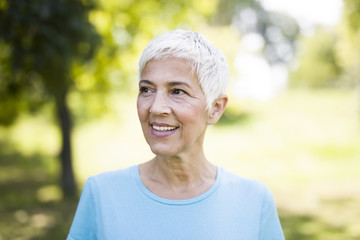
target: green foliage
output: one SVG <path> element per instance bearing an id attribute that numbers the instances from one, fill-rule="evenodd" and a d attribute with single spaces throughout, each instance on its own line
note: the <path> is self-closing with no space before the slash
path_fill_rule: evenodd
<path id="1" fill-rule="evenodd" d="M 72 170 L 71 137 L 71 118 L 66 101 L 68 93 L 73 83 L 71 72 L 74 62 L 82 63 L 92 57 L 100 39 L 88 19 L 88 13 L 92 7 L 92 1 L 70 0 L 38 0 L 34 1 L 18 0 L 5 0 L 0 5 L 0 42 L 9 50 L 9 54 L 2 56 L 1 81 L 1 89 L 2 95 L 0 102 L 8 110 L 1 115 L 0 120 L 6 124 L 10 124 L 20 112 L 27 110 L 21 106 L 31 106 L 35 109 L 40 107 L 43 103 L 54 100 L 62 136 L 60 155 L 62 170 L 62 185 L 65 196 L 74 196 L 76 188 Z M 16 104 L 17 101 L 28 103 L 26 104 Z"/>
<path id="2" fill-rule="evenodd" d="M 336 49 L 341 66 L 344 68 L 343 77 L 344 81 L 351 82 L 353 86 L 360 82 L 359 74 L 360 54 L 359 56 L 360 48 L 360 1 L 346 0 L 344 2 L 343 18 L 339 25 L 337 29 L 339 37 L 339 41 L 336 46 Z"/>
<path id="3" fill-rule="evenodd" d="M 353 31 L 358 33 L 360 29 L 360 5 L 359 1 L 355 0 L 344 0 L 344 17 L 346 18 L 348 25 Z"/>
<path id="4" fill-rule="evenodd" d="M 342 19 L 336 27 L 327 30 L 319 28 L 315 31 L 314 35 L 302 41 L 305 49 L 300 55 L 298 60 L 299 62 L 298 68 L 290 74 L 291 86 L 320 87 L 354 87 L 360 81 L 359 77 L 360 51 L 360 2 L 356 0 L 344 0 Z"/>
<path id="5" fill-rule="evenodd" d="M 249 109 L 247 105 L 249 103 L 238 101 L 230 101 L 227 105 L 227 106 L 223 114 L 220 119 L 214 126 L 215 127 L 228 127 L 241 126 L 245 128 L 253 121 L 255 117 L 253 112 Z"/>
<path id="6" fill-rule="evenodd" d="M 263 54 L 270 63 L 286 63 L 293 59 L 295 48 L 294 40 L 299 36 L 299 27 L 296 21 L 292 17 L 282 13 L 269 11 L 265 10 L 257 0 L 225 0 L 219 2 L 218 10 L 212 21 L 214 24 L 231 25 L 235 26 L 242 35 L 245 35 L 251 33 L 256 33 L 262 36 L 264 41 Z"/>
<path id="7" fill-rule="evenodd" d="M 250 113 L 243 111 L 245 112 L 242 112 L 238 110 L 229 109 L 227 108 L 223 114 L 221 118 L 217 124 L 216 127 L 223 126 L 231 126 L 248 123 L 252 119 L 252 115 Z"/>
<path id="8" fill-rule="evenodd" d="M 304 48 L 302 53 L 299 57 L 299 66 L 290 76 L 292 86 L 321 87 L 326 87 L 335 86 L 338 82 L 341 73 L 341 69 L 338 63 L 334 46 L 337 40 L 334 31 L 322 30 L 318 29 L 314 35 L 304 41 Z"/>
<path id="9" fill-rule="evenodd" d="M 153 37 L 168 30 L 180 27 L 187 28 L 191 28 L 205 21 L 207 15 L 215 11 L 216 1 L 192 1 L 178 0 L 174 1 L 142 0 L 129 0 L 125 1 L 109 0 L 99 0 L 97 9 L 93 10 L 90 15 L 90 20 L 95 26 L 97 30 L 101 35 L 103 41 L 95 60 L 93 67 L 93 73 L 96 79 L 100 79 L 105 85 L 109 85 L 119 90 L 125 90 L 128 81 L 133 81 L 137 74 L 137 62 L 142 50 Z"/>
<path id="10" fill-rule="evenodd" d="M 77 199 L 71 200 L 61 201 L 61 192 L 57 185 L 57 174 L 50 169 L 59 169 L 58 162 L 52 157 L 50 157 L 45 154 L 37 154 L 25 155 L 13 149 L 13 147 L 0 140 L 0 209 L 0 239 L 65 239 L 70 227 L 71 223 L 77 203 Z"/>
<path id="11" fill-rule="evenodd" d="M 0 118 L 1 122 L 9 124 L 15 115 L 26 109 L 19 107 L 31 104 L 34 108 L 38 107 L 52 96 L 58 97 L 64 95 L 73 83 L 69 73 L 75 61 L 83 62 L 91 57 L 100 39 L 87 19 L 88 13 L 92 6 L 90 1 L 81 1 L 39 0 L 35 1 L 17 0 L 2 0 L 0 4 L 0 48 L 7 50 L 0 57 L 1 61 L 0 76 L 1 76 L 0 103 L 13 111 L 2 114 Z M 15 104 L 15 100 L 26 102 L 28 104 Z"/>

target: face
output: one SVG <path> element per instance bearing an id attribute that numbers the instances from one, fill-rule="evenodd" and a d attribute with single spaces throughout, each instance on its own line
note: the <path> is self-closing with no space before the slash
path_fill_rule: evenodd
<path id="1" fill-rule="evenodd" d="M 182 154 L 195 154 L 202 150 L 203 140 L 207 125 L 210 118 L 205 110 L 206 106 L 206 99 L 195 75 L 191 73 L 191 66 L 183 59 L 170 58 L 165 60 L 151 60 L 147 63 L 140 76 L 139 89 L 139 93 L 137 101 L 137 108 L 139 118 L 145 138 L 153 153 L 159 156 L 179 156 Z"/>

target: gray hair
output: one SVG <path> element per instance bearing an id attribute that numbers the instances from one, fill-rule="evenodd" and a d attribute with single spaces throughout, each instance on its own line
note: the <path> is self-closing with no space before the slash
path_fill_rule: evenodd
<path id="1" fill-rule="evenodd" d="M 229 78 L 229 68 L 225 57 L 221 51 L 217 48 L 208 40 L 198 33 L 179 29 L 162 34 L 152 39 L 144 50 L 139 61 L 139 76 L 140 76 L 147 62 L 153 59 L 179 58 L 184 59 L 189 62 L 194 73 L 196 71 L 199 83 L 203 91 L 206 98 L 207 104 L 206 110 L 210 110 L 215 99 L 219 97 L 223 93 L 225 93 Z"/>

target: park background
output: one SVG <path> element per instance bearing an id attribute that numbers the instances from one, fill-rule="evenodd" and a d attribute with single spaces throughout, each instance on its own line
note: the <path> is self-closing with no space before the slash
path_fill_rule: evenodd
<path id="1" fill-rule="evenodd" d="M 333 240 L 360 239 L 360 86 L 360 2 L 356 0 L 337 1 L 334 12 L 331 6 L 335 1 L 288 1 L 288 9 L 301 8 L 310 9 L 301 18 L 294 13 L 271 7 L 270 1 L 242 0 L 41 0 L 34 1 L 18 0 L 0 0 L 0 240 L 53 239 L 65 239 L 72 221 L 81 189 L 88 176 L 104 171 L 130 166 L 150 159 L 152 155 L 142 135 L 136 112 L 137 78 L 137 62 L 142 50 L 153 37 L 171 29 L 182 28 L 201 32 L 226 54 L 231 70 L 231 77 L 228 92 L 230 99 L 227 110 L 219 123 L 209 128 L 205 142 L 205 151 L 210 161 L 240 175 L 261 180 L 270 187 L 275 197 L 286 239 Z M 310 16 L 330 15 L 331 22 L 311 21 Z"/>

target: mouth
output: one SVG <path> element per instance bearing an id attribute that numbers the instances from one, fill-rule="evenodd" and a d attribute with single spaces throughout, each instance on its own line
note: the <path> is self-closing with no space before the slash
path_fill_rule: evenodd
<path id="1" fill-rule="evenodd" d="M 163 138 L 163 137 L 167 137 L 175 133 L 179 127 L 178 126 L 174 126 L 164 123 L 158 123 L 154 122 L 150 124 L 151 128 L 151 132 L 153 136 Z"/>
<path id="2" fill-rule="evenodd" d="M 152 123 L 151 127 L 155 130 L 161 132 L 173 131 L 174 130 L 178 128 L 179 127 L 171 126 L 161 126 L 153 125 Z"/>

